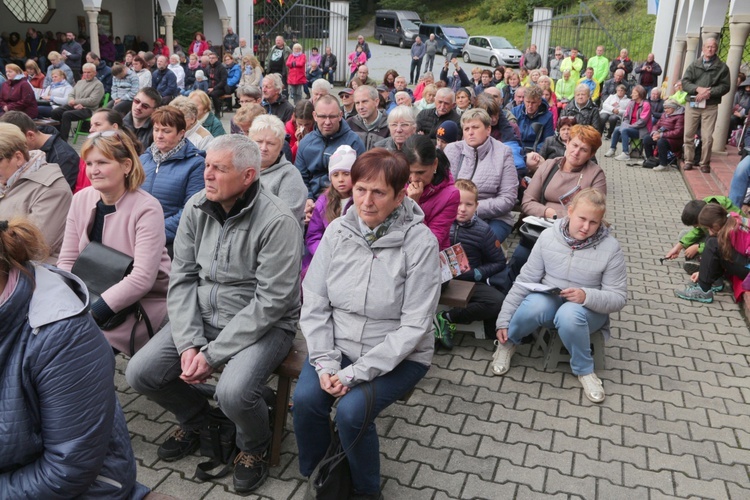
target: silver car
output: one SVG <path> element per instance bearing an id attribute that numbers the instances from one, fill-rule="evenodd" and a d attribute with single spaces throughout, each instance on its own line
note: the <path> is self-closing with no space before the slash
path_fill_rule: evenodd
<path id="1" fill-rule="evenodd" d="M 490 36 L 472 36 L 468 40 L 463 49 L 463 58 L 465 62 L 485 63 L 495 67 L 501 64 L 508 66 L 519 66 L 521 58 L 523 54 L 506 39 L 502 37 Z"/>

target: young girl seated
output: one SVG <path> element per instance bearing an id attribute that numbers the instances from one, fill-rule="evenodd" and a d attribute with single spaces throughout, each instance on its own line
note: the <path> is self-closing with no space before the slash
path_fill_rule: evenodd
<path id="1" fill-rule="evenodd" d="M 346 214 L 352 203 L 352 184 L 350 176 L 351 169 L 357 157 L 356 151 L 348 145 L 341 145 L 332 155 L 329 162 L 329 177 L 331 184 L 324 193 L 320 195 L 315 204 L 305 238 L 306 252 L 302 264 L 302 277 L 309 266 L 328 225 L 335 219 Z"/>
<path id="2" fill-rule="evenodd" d="M 723 281 L 718 281 L 722 276 L 733 277 L 743 280 L 747 277 L 750 260 L 745 252 L 738 252 L 733 245 L 733 238 L 739 235 L 733 233 L 740 231 L 747 231 L 746 227 L 742 227 L 743 218 L 733 211 L 730 216 L 725 208 L 718 204 L 708 203 L 701 211 L 698 217 L 698 224 L 707 229 L 709 234 L 705 241 L 698 271 L 691 275 L 692 283 L 684 290 L 675 291 L 676 296 L 683 299 L 707 303 L 712 303 L 714 293 L 723 290 Z"/>
<path id="3" fill-rule="evenodd" d="M 478 199 L 478 190 L 476 185 L 468 179 L 460 179 L 454 183 L 460 194 L 460 202 L 456 219 L 450 229 L 450 245 L 461 244 L 469 262 L 470 270 L 456 277 L 456 279 L 475 282 L 474 289 L 469 303 L 466 308 L 454 308 L 437 313 L 435 320 L 435 336 L 445 348 L 453 348 L 452 337 L 456 328 L 455 323 L 466 324 L 476 321 L 484 321 L 487 335 L 491 338 L 494 327 L 494 321 L 499 313 L 505 296 L 495 288 L 485 283 L 489 277 L 501 271 L 505 266 L 506 260 L 497 237 L 488 224 L 477 217 Z"/>

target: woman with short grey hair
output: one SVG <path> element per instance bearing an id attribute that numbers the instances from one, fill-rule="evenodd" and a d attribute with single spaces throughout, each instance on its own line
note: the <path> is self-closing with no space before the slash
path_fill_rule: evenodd
<path id="1" fill-rule="evenodd" d="M 395 107 L 388 116 L 388 125 L 391 136 L 375 143 L 373 147 L 381 147 L 393 151 L 400 151 L 407 139 L 416 133 L 417 129 L 416 122 L 416 118 L 412 107 L 401 105 Z"/>

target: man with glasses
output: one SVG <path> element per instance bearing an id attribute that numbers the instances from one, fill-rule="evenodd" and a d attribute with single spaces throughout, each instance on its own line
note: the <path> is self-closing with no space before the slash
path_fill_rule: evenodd
<path id="1" fill-rule="evenodd" d="M 104 88 L 102 84 L 96 77 L 96 65 L 89 63 L 83 65 L 82 74 L 82 78 L 75 86 L 69 95 L 68 104 L 54 109 L 51 114 L 52 119 L 60 122 L 59 129 L 61 138 L 67 142 L 72 122 L 85 119 L 91 117 L 93 113 L 101 104 L 102 99 L 104 95 Z"/>
<path id="2" fill-rule="evenodd" d="M 522 104 L 513 108 L 513 114 L 516 118 L 521 134 L 521 144 L 525 150 L 538 151 L 546 138 L 554 135 L 554 130 L 552 113 L 549 111 L 547 103 L 542 98 L 542 91 L 539 86 L 526 88 Z M 538 134 L 532 125 L 536 123 L 543 125 Z"/>
<path id="3" fill-rule="evenodd" d="M 144 146 L 144 151 L 150 147 L 153 142 L 153 125 L 151 121 L 151 116 L 155 110 L 161 105 L 161 96 L 153 87 L 146 87 L 138 92 L 132 103 L 131 111 L 123 118 L 123 125 L 134 133 L 139 141 Z"/>
<path id="4" fill-rule="evenodd" d="M 704 42 L 702 50 L 702 56 L 687 68 L 681 81 L 682 87 L 687 94 L 688 98 L 685 110 L 684 149 L 684 170 L 692 170 L 694 163 L 695 147 L 694 138 L 699 128 L 702 144 L 699 162 L 701 172 L 710 173 L 710 163 L 713 140 L 712 136 L 718 113 L 718 108 L 723 96 L 729 92 L 731 83 L 729 67 L 717 57 L 718 44 L 716 38 L 707 38 Z"/>
<path id="5" fill-rule="evenodd" d="M 389 136 L 389 130 L 387 116 L 384 112 L 378 109 L 379 99 L 378 91 L 375 88 L 367 86 L 363 86 L 357 88 L 354 92 L 354 103 L 358 114 L 348 119 L 347 122 L 352 130 L 357 134 L 365 146 L 366 151 L 372 149 L 375 143 Z"/>
<path id="6" fill-rule="evenodd" d="M 306 214 L 311 214 L 316 200 L 329 184 L 328 171 L 328 163 L 331 156 L 340 145 L 347 145 L 353 148 L 359 156 L 365 152 L 364 144 L 357 134 L 351 130 L 347 122 L 342 119 L 342 113 L 338 102 L 335 97 L 328 95 L 320 98 L 315 105 L 313 116 L 316 123 L 313 131 L 305 136 L 298 144 L 298 149 L 295 164 L 299 170 L 308 189 L 308 198 L 306 204 Z"/>
<path id="7" fill-rule="evenodd" d="M 550 78 L 556 81 L 562 78 L 562 72 L 560 68 L 561 64 L 563 60 L 563 55 L 561 47 L 557 46 L 554 51 L 554 57 L 550 60 L 548 64 L 549 68 L 549 74 Z"/>

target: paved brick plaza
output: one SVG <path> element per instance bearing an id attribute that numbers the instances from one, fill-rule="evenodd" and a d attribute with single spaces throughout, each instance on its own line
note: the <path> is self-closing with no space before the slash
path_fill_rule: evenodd
<path id="1" fill-rule="evenodd" d="M 568 367 L 544 373 L 540 356 L 528 358 L 529 346 L 520 348 L 506 377 L 494 377 L 488 368 L 493 345 L 464 335 L 452 352 L 439 351 L 428 374 L 406 404 L 395 404 L 379 417 L 384 494 L 387 499 L 574 497 L 610 499 L 630 499 L 675 497 L 750 498 L 750 377 L 750 334 L 739 308 L 725 291 L 710 306 L 675 299 L 673 291 L 689 279 L 676 262 L 660 265 L 658 258 L 672 243 L 679 228 L 681 207 L 690 196 L 678 171 L 657 173 L 604 158 L 609 188 L 608 218 L 627 256 L 629 277 L 629 301 L 622 313 L 612 316 L 613 338 L 606 345 L 606 370 L 598 371 L 608 396 L 602 406 L 589 403 Z M 231 499 L 231 475 L 215 483 L 197 483 L 190 479 L 201 457 L 193 456 L 171 465 L 156 458 L 156 447 L 174 427 L 170 416 L 129 388 L 123 376 L 126 360 L 120 357 L 115 378 L 132 437 L 140 481 L 159 492 L 185 499 Z M 283 440 L 282 465 L 271 470 L 271 477 L 257 493 L 257 498 L 287 499 L 303 497 L 303 482 L 298 472 L 295 436 L 289 429 Z"/>

